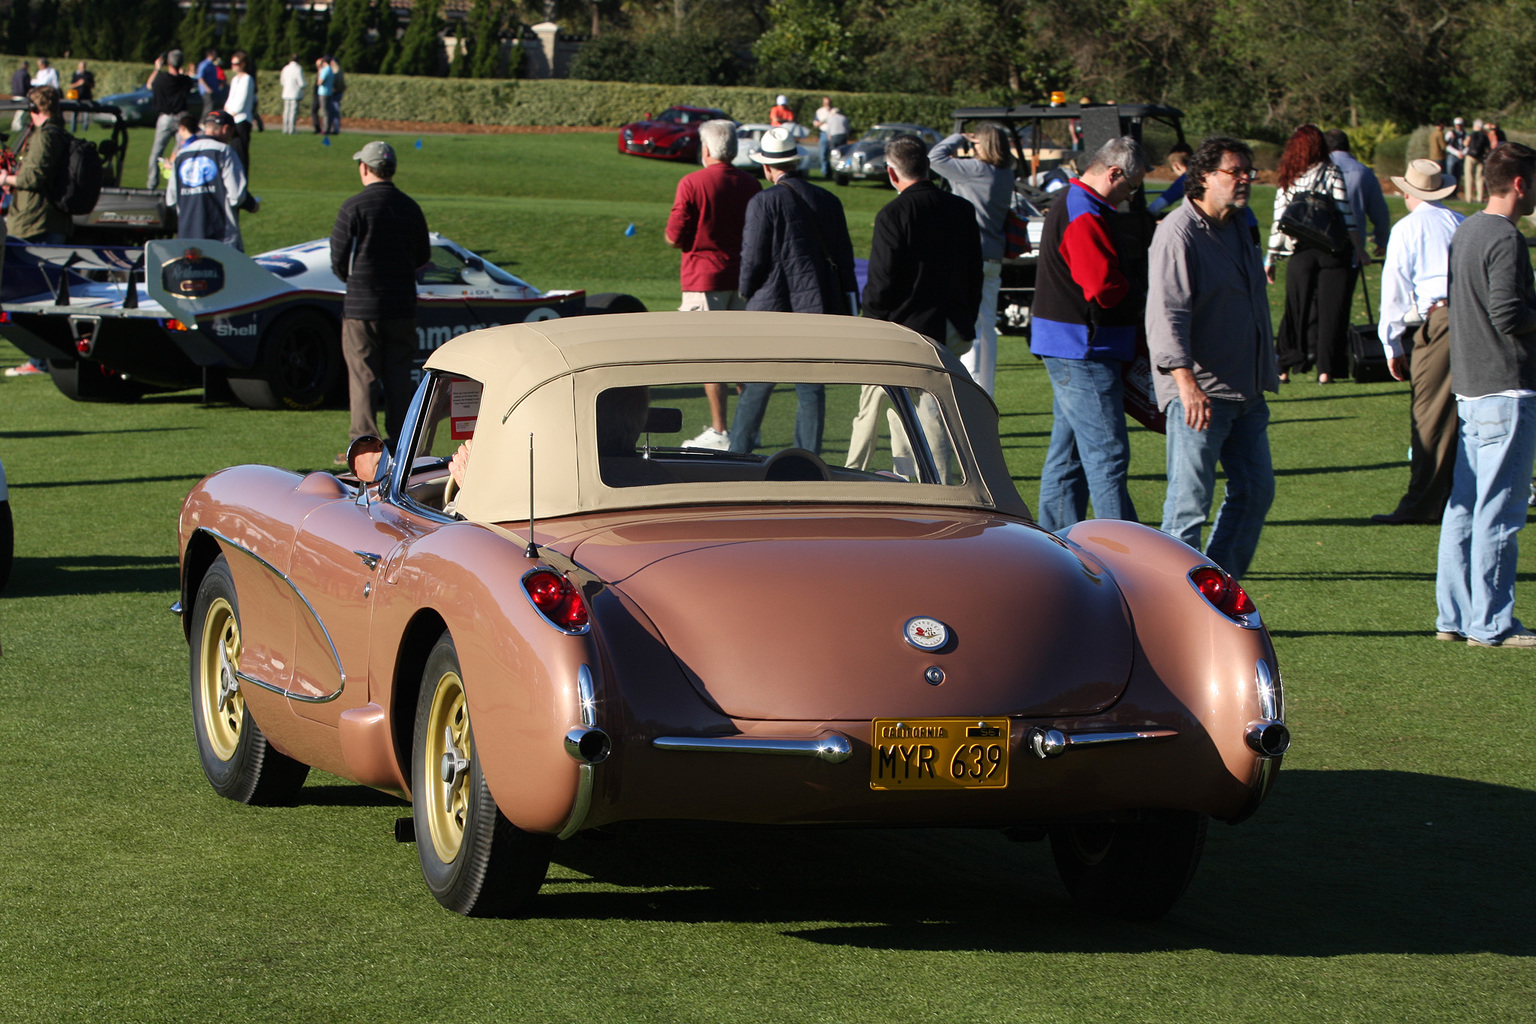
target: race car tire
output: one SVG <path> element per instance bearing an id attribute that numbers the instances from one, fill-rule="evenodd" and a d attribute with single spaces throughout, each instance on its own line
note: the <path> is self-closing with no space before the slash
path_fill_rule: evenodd
<path id="1" fill-rule="evenodd" d="M 1206 835 L 1207 816 L 1193 812 L 1165 812 L 1141 822 L 1067 824 L 1050 827 L 1049 835 L 1053 856 L 1063 883 L 1076 904 L 1092 912 L 1130 920 L 1154 920 L 1163 917 L 1185 891 L 1199 863 Z"/>
<path id="2" fill-rule="evenodd" d="M 14 530 L 12 512 L 8 501 L 0 501 L 0 590 L 4 590 L 12 570 L 14 551 Z"/>
<path id="3" fill-rule="evenodd" d="M 249 408 L 265 410 L 307 410 L 317 408 L 326 401 L 342 375 L 343 361 L 337 324 L 330 316 L 316 309 L 298 309 L 284 314 L 265 332 L 256 364 L 247 376 L 229 375 L 229 385 L 236 398 Z"/>
<path id="4" fill-rule="evenodd" d="M 67 397 L 75 401 L 126 403 L 139 401 L 150 389 L 142 383 L 125 378 L 99 363 L 83 359 L 68 360 L 48 360 L 48 372 L 56 387 Z"/>
<path id="5" fill-rule="evenodd" d="M 247 708 L 237 673 L 243 644 L 235 584 L 227 562 L 222 555 L 209 567 L 196 592 L 190 642 L 190 692 L 195 739 L 204 773 L 215 792 L 229 799 L 252 805 L 279 805 L 291 802 L 306 778 L 310 767 L 273 749 Z"/>
<path id="6" fill-rule="evenodd" d="M 459 661 L 451 634 L 445 630 L 427 658 L 417 704 L 411 755 L 412 814 L 419 861 L 428 888 L 444 908 L 469 916 L 502 917 L 518 912 L 534 897 L 546 876 L 554 838 L 517 829 L 499 810 L 486 784 L 473 734 Z"/>
<path id="7" fill-rule="evenodd" d="M 851 176 L 845 173 L 836 173 L 834 176 L 834 183 L 840 187 L 849 185 L 851 180 Z"/>
<path id="8" fill-rule="evenodd" d="M 598 293 L 586 297 L 586 313 L 592 314 L 642 313 L 647 311 L 647 307 L 638 299 L 631 295 L 620 293 Z"/>

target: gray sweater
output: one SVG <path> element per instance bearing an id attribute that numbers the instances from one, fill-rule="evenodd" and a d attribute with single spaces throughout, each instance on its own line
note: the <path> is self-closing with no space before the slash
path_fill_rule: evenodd
<path id="1" fill-rule="evenodd" d="M 1235 215 L 1219 226 L 1201 213 L 1193 201 L 1186 201 L 1162 221 L 1155 233 L 1149 255 L 1149 286 L 1145 322 L 1158 406 L 1164 410 L 1179 392 L 1170 370 L 1190 367 L 1201 390 L 1212 399 L 1240 400 L 1258 397 L 1264 391 L 1278 391 L 1277 359 L 1273 343 L 1265 279 L 1259 251 L 1252 243 L 1246 219 Z"/>
<path id="2" fill-rule="evenodd" d="M 1536 286 L 1527 245 L 1516 227 L 1505 217 L 1480 211 L 1466 218 L 1456 230 L 1451 245 L 1449 303 L 1451 385 L 1456 395 L 1472 399 L 1515 389 L 1536 390 Z"/>
<path id="3" fill-rule="evenodd" d="M 953 157 L 954 150 L 965 140 L 963 134 L 952 134 L 933 147 L 929 152 L 930 168 L 950 183 L 952 193 L 970 202 L 975 210 L 978 229 L 981 237 L 983 260 L 1001 260 L 1004 256 L 1004 231 L 1014 191 L 1015 176 L 1013 170 L 998 168 L 979 159 Z"/>

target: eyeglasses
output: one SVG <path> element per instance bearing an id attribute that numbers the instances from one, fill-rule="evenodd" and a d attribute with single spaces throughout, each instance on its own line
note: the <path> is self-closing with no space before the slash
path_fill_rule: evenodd
<path id="1" fill-rule="evenodd" d="M 1235 182 L 1252 182 L 1256 180 L 1258 176 L 1257 170 L 1251 168 L 1247 169 L 1238 169 L 1216 168 L 1216 172 L 1226 174 L 1232 177 Z"/>

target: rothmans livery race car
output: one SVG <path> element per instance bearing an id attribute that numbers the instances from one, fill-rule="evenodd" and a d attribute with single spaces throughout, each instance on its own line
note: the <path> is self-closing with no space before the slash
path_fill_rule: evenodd
<path id="1" fill-rule="evenodd" d="M 236 399 L 255 409 L 308 409 L 345 396 L 345 371 L 339 340 L 345 286 L 331 270 L 328 238 L 250 256 L 213 240 L 153 240 L 138 248 L 7 244 L 0 294 L 0 333 L 29 356 L 45 359 L 59 389 L 76 400 L 134 400 L 149 391 L 202 387 L 211 398 L 220 394 L 225 381 Z M 630 295 L 564 290 L 544 292 L 435 232 L 429 262 L 418 270 L 417 367 L 449 338 L 484 327 L 596 313 L 644 312 L 644 304 Z"/>

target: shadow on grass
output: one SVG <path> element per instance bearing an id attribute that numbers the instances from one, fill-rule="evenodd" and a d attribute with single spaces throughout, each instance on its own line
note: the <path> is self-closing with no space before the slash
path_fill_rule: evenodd
<path id="1" fill-rule="evenodd" d="M 90 436 L 144 433 L 176 432 L 197 429 L 193 427 L 143 427 L 105 430 L 54 430 L 0 431 L 0 439 L 19 440 L 83 437 Z"/>
<path id="2" fill-rule="evenodd" d="M 364 786 L 347 783 L 319 784 L 310 783 L 300 788 L 291 806 L 334 807 L 390 807 L 403 808 L 408 815 L 410 803 L 392 795 Z"/>
<path id="3" fill-rule="evenodd" d="M 1408 383 L 1402 382 L 1398 387 L 1382 390 L 1360 391 L 1340 391 L 1293 397 L 1270 397 L 1267 402 L 1271 405 L 1303 402 L 1390 398 L 1399 397 L 1408 391 Z M 1328 386 L 1321 386 L 1326 390 Z"/>
<path id="4" fill-rule="evenodd" d="M 29 481 L 8 483 L 11 489 L 48 489 L 74 487 L 116 486 L 122 484 L 162 483 L 167 482 L 195 482 L 204 478 L 207 474 L 195 473 L 112 479 L 91 479 L 56 481 Z"/>
<path id="5" fill-rule="evenodd" d="M 1406 468 L 1407 463 L 1401 460 L 1367 464 L 1336 466 L 1310 466 L 1281 469 L 1277 468 L 1274 472 L 1276 477 L 1360 472 L 1379 470 L 1400 470 Z M 1368 517 L 1363 517 L 1368 522 Z"/>
<path id="6" fill-rule="evenodd" d="M 113 593 L 152 593 L 173 594 L 178 588 L 177 565 L 175 557 L 135 556 L 102 554 L 48 558 L 16 557 L 6 593 L 10 597 L 38 597 L 79 596 Z"/>
<path id="7" fill-rule="evenodd" d="M 1511 956 L 1536 956 L 1536 933 L 1528 924 L 1536 889 L 1527 854 L 1536 840 L 1536 794 L 1515 788 L 1402 771 L 1283 771 L 1274 795 L 1254 819 L 1234 829 L 1213 822 L 1204 860 L 1187 895 L 1161 923 L 1133 924 L 1093 917 L 1072 907 L 1060 886 L 1044 844 L 1013 844 L 991 831 L 708 830 L 628 835 L 609 841 L 572 841 L 556 847 L 556 862 L 606 885 L 640 888 L 635 892 L 580 891 L 587 881 L 552 880 L 531 908 L 536 917 L 559 919 L 634 919 L 679 922 L 783 922 L 787 933 L 811 942 L 868 949 L 1131 952 L 1201 949 L 1240 954 L 1326 957 L 1363 954 L 1448 954 L 1488 952 Z"/>

